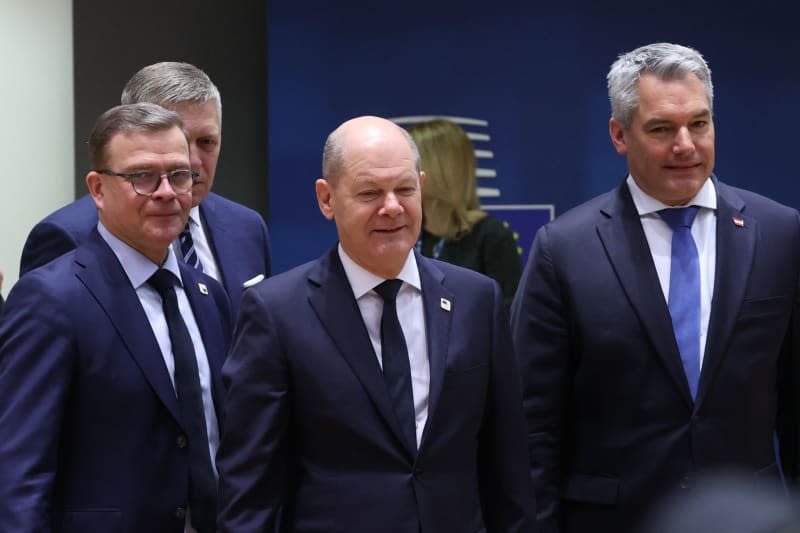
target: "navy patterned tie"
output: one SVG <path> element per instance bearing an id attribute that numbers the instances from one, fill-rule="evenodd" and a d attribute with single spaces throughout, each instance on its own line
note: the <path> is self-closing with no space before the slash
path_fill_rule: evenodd
<path id="1" fill-rule="evenodd" d="M 186 225 L 179 235 L 179 240 L 182 257 L 185 263 L 193 267 L 202 272 L 203 268 L 196 251 L 190 229 L 190 224 L 188 221 Z"/>
<path id="2" fill-rule="evenodd" d="M 174 288 L 177 278 L 168 270 L 160 269 L 148 279 L 148 283 L 159 293 L 162 299 L 162 307 L 167 322 L 174 360 L 174 382 L 182 419 L 188 441 L 189 477 L 189 505 L 192 527 L 199 533 L 216 532 L 216 479 L 213 471 L 208 444 L 208 437 L 196 356 L 190 334 L 182 318 Z"/>
<path id="3" fill-rule="evenodd" d="M 698 251 L 691 233 L 691 227 L 698 210 L 696 206 L 659 210 L 659 215 L 673 230 L 671 250 L 671 260 L 668 305 L 674 332 L 693 401 L 696 397 L 700 373 L 700 275 Z"/>
<path id="4" fill-rule="evenodd" d="M 412 450 L 416 450 L 416 432 L 415 417 L 409 357 L 403 332 L 398 317 L 396 307 L 396 296 L 403 282 L 399 278 L 385 281 L 373 289 L 384 299 L 380 330 L 383 374 L 395 412 L 405 439 Z"/>

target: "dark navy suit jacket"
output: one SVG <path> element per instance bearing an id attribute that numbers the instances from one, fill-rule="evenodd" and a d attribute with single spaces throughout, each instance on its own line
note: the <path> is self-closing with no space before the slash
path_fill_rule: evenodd
<path id="1" fill-rule="evenodd" d="M 77 249 L 21 277 L 9 295 L 0 328 L 0 520 L 1 530 L 19 532 L 183 532 L 188 495 L 188 450 L 178 438 L 185 433 L 176 397 L 159 346 L 135 291 L 116 257 L 96 230 Z M 226 296 L 221 286 L 208 276 L 180 264 L 184 286 L 203 339 L 211 372 L 213 396 L 221 430 L 223 424 L 221 367 L 229 345 L 231 322 Z"/>
<path id="2" fill-rule="evenodd" d="M 280 531 L 371 533 L 477 532 L 513 533 L 531 531 L 534 503 L 527 472 L 521 399 L 501 290 L 495 282 L 480 274 L 417 255 L 423 295 L 431 378 L 427 421 L 418 451 L 407 448 L 397 423 L 380 367 L 336 248 L 320 259 L 264 281 L 245 293 L 233 348 L 224 369 L 228 398 L 226 406 L 227 428 L 218 456 L 220 479 L 220 532 L 274 531 L 281 506 Z"/>
<path id="3" fill-rule="evenodd" d="M 209 193 L 200 205 L 200 213 L 204 229 L 221 274 L 221 281 L 229 296 L 233 317 L 237 315 L 244 282 L 262 274 L 267 278 L 271 273 L 271 255 L 269 234 L 263 219 L 257 212 L 222 197 L 214 193 Z M 20 267 L 20 275 L 52 260 L 84 242 L 97 224 L 97 214 L 95 205 L 90 195 L 85 196 L 51 214 L 37 224 L 30 233 L 23 248 Z"/>
<path id="4" fill-rule="evenodd" d="M 714 178 L 718 199 L 716 214 L 716 268 L 707 339 L 696 401 L 692 401 L 664 297 L 640 219 L 626 184 L 566 213 L 539 230 L 512 309 L 512 330 L 525 384 L 523 394 L 529 430 L 530 458 L 543 532 L 630 531 L 640 515 L 665 492 L 694 486 L 698 475 L 728 467 L 746 470 L 756 483 L 772 483 L 777 477 L 772 435 L 778 430 L 789 475 L 796 473 L 798 325 L 798 281 L 800 274 L 800 218 L 796 211 L 758 195 L 722 184 Z"/>

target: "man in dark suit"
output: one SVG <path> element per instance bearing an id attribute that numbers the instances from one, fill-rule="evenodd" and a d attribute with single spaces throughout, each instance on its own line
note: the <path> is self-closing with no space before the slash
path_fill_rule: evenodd
<path id="1" fill-rule="evenodd" d="M 625 53 L 613 64 L 607 77 L 611 104 L 610 137 L 618 153 L 627 157 L 629 177 L 616 189 L 567 212 L 539 230 L 512 308 L 512 332 L 523 376 L 530 454 L 541 529 L 548 532 L 631 531 L 641 514 L 666 490 L 691 488 L 702 474 L 728 467 L 748 471 L 754 483 L 775 483 L 778 472 L 772 437 L 777 432 L 786 454 L 784 467 L 789 475 L 796 473 L 796 438 L 797 290 L 800 268 L 800 221 L 796 211 L 753 193 L 726 185 L 713 176 L 714 154 L 713 91 L 708 66 L 698 51 L 662 42 Z M 672 229 L 674 215 L 694 216 Z"/>
<path id="2" fill-rule="evenodd" d="M 223 397 L 221 366 L 229 345 L 231 319 L 225 292 L 215 280 L 177 260 L 171 245 L 188 220 L 193 179 L 187 135 L 177 114 L 151 103 L 113 107 L 98 119 L 89 141 L 93 168 L 85 178 L 100 219 L 91 233 L 76 249 L 22 276 L 9 294 L 0 329 L 0 514 L 2 530 L 18 532 L 182 532 L 189 526 L 200 533 L 214 531 L 216 488 L 213 460 L 219 440 Z M 159 276 L 166 279 L 167 287 L 156 289 Z M 172 326 L 181 323 L 182 335 Z"/>
<path id="3" fill-rule="evenodd" d="M 329 136 L 323 155 L 323 178 L 315 184 L 321 214 L 336 223 L 340 243 L 319 259 L 258 284 L 244 295 L 236 340 L 224 372 L 229 394 L 226 409 L 229 424 L 219 451 L 221 532 L 284 531 L 369 533 L 512 532 L 529 531 L 534 505 L 527 470 L 521 401 L 502 295 L 496 282 L 474 272 L 423 257 L 413 251 L 421 226 L 421 186 L 424 178 L 414 142 L 402 128 L 377 117 L 362 117 L 346 122 Z"/>
<path id="4" fill-rule="evenodd" d="M 196 263 L 203 271 L 223 284 L 230 298 L 231 306 L 235 317 L 243 289 L 271 273 L 270 241 L 267 228 L 261 216 L 254 211 L 211 192 L 221 147 L 221 98 L 218 89 L 203 71 L 187 63 L 161 62 L 143 68 L 129 80 L 122 94 L 122 103 L 152 102 L 177 112 L 181 117 L 189 134 L 193 170 L 199 173 L 192 192 L 193 202 L 188 225 L 188 240 L 182 235 L 181 240 L 189 245 L 183 252 L 179 241 L 173 245 L 179 258 L 184 258 L 187 249 Z M 28 237 L 22 252 L 20 275 L 61 255 L 86 240 L 97 222 L 97 216 L 92 199 L 87 195 L 51 214 L 35 226 Z"/>

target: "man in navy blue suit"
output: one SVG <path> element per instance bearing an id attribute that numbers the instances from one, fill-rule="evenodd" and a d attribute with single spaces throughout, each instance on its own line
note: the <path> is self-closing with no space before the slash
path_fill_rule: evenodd
<path id="1" fill-rule="evenodd" d="M 362 117 L 346 122 L 330 135 L 323 154 L 323 178 L 315 183 L 320 212 L 336 224 L 340 243 L 319 259 L 256 285 L 243 298 L 237 337 L 223 372 L 229 393 L 226 411 L 228 424 L 218 456 L 220 479 L 220 532 L 282 531 L 370 533 L 469 532 L 513 533 L 531 531 L 534 504 L 527 469 L 521 400 L 502 295 L 497 283 L 478 273 L 426 258 L 413 251 L 421 226 L 421 188 L 424 177 L 415 145 L 403 128 L 377 117 Z"/>
<path id="2" fill-rule="evenodd" d="M 187 223 L 193 179 L 187 135 L 179 116 L 152 103 L 116 106 L 99 117 L 90 139 L 92 169 L 85 179 L 99 219 L 89 236 L 74 250 L 22 276 L 8 296 L 0 329 L 0 523 L 5 532 L 182 532 L 189 526 L 200 533 L 214 531 L 215 470 L 213 464 L 223 420 L 221 367 L 229 345 L 231 322 L 226 293 L 215 280 L 177 260 L 171 244 Z M 157 274 L 170 280 L 170 299 L 151 285 Z M 178 338 L 167 308 L 169 300 L 185 333 Z M 205 499 L 194 499 L 199 472 L 204 474 Z"/>
<path id="3" fill-rule="evenodd" d="M 192 167 L 199 174 L 192 191 L 193 201 L 188 226 L 200 268 L 224 286 L 230 298 L 231 306 L 235 317 L 244 288 L 271 274 L 270 240 L 263 218 L 254 211 L 211 192 L 221 147 L 221 98 L 218 89 L 203 71 L 187 63 L 161 62 L 144 67 L 129 80 L 122 93 L 121 103 L 152 102 L 177 112 L 189 131 Z M 33 228 L 23 248 L 20 270 L 20 275 L 57 257 L 83 242 L 96 224 L 97 216 L 92 199 L 87 195 L 48 216 Z M 178 241 L 174 245 L 179 258 L 183 257 Z"/>
<path id="4" fill-rule="evenodd" d="M 668 43 L 656 43 L 622 54 L 607 74 L 611 105 L 610 136 L 616 151 L 627 158 L 629 174 L 619 187 L 567 212 L 539 230 L 512 308 L 512 331 L 523 377 L 531 462 L 542 532 L 628 531 L 664 492 L 692 489 L 700 476 L 722 469 L 743 470 L 755 485 L 780 483 L 772 436 L 779 436 L 787 477 L 797 475 L 798 280 L 800 276 L 800 218 L 795 210 L 748 191 L 726 185 L 714 176 L 713 88 L 707 63 L 696 50 Z"/>

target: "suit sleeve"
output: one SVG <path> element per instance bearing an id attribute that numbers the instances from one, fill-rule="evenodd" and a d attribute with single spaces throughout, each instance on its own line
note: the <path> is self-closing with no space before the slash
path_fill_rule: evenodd
<path id="1" fill-rule="evenodd" d="M 243 299 L 232 350 L 223 368 L 223 377 L 227 391 L 225 414 L 226 424 L 217 458 L 219 478 L 219 532 L 274 531 L 283 498 L 289 416 L 289 383 L 285 358 L 274 320 L 258 287 L 245 292 Z"/>
<path id="2" fill-rule="evenodd" d="M 45 264 L 77 247 L 78 244 L 70 233 L 59 226 L 48 222 L 39 222 L 31 231 L 23 247 L 20 264 L 20 277 L 27 272 Z"/>
<path id="3" fill-rule="evenodd" d="M 783 343 L 779 361 L 778 384 L 779 397 L 777 419 L 777 433 L 779 441 L 780 459 L 784 473 L 788 481 L 796 488 L 800 480 L 800 279 L 798 279 L 796 285 L 788 331 Z M 800 228 L 800 220 L 797 227 Z"/>
<path id="4" fill-rule="evenodd" d="M 50 532 L 52 516 L 52 493 L 58 465 L 58 450 L 64 407 L 68 401 L 73 363 L 77 348 L 67 320 L 69 313 L 62 304 L 51 297 L 42 278 L 35 273 L 20 279 L 9 296 L 0 326 L 0 438 L 0 520 L 3 531 L 28 532 Z"/>
<path id="5" fill-rule="evenodd" d="M 478 455 L 483 514 L 487 532 L 506 533 L 519 533 L 533 531 L 536 504 L 527 471 L 528 459 L 520 390 L 507 316 L 499 286 L 494 282 L 494 299 L 492 328 L 491 378 Z"/>
<path id="6" fill-rule="evenodd" d="M 528 430 L 528 448 L 531 467 L 530 472 L 537 500 L 537 520 L 541 532 L 559 532 L 560 497 L 562 490 L 562 437 L 565 429 L 566 407 L 571 372 L 570 365 L 571 350 L 567 311 L 548 240 L 548 226 L 538 231 L 512 307 L 511 316 L 512 336 L 520 367 L 523 390 L 523 404 Z"/>

